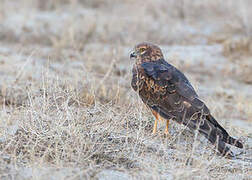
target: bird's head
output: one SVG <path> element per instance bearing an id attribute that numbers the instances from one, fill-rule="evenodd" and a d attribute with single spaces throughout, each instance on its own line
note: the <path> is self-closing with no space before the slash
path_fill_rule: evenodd
<path id="1" fill-rule="evenodd" d="M 130 58 L 131 59 L 136 59 L 136 63 L 148 62 L 152 61 L 156 61 L 163 58 L 163 55 L 161 49 L 157 46 L 153 44 L 149 43 L 139 43 L 141 44 L 137 44 L 134 49 L 132 53 L 131 51 Z"/>

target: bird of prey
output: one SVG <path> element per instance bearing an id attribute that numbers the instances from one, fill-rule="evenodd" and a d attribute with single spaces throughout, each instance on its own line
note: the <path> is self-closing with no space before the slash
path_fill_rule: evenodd
<path id="1" fill-rule="evenodd" d="M 161 50 L 158 46 L 150 43 L 141 43 L 135 46 L 134 50 L 130 55 L 130 59 L 135 59 L 135 63 L 132 70 L 133 75 L 131 83 L 132 88 L 138 93 L 142 100 L 150 109 L 155 117 L 155 121 L 153 131 L 154 134 L 157 129 L 157 123 L 161 118 L 166 120 L 166 126 L 165 133 L 168 134 L 169 120 L 173 120 L 188 127 L 193 130 L 198 130 L 198 132 L 204 135 L 212 144 L 216 145 L 217 149 L 221 155 L 231 157 L 235 156 L 226 144 L 234 145 L 239 148 L 243 148 L 243 144 L 229 135 L 225 129 L 219 124 L 211 114 L 207 106 L 202 102 L 192 86 L 184 74 L 165 60 Z"/>

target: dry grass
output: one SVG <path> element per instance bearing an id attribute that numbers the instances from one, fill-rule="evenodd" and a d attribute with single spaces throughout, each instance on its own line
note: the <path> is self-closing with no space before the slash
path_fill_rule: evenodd
<path id="1" fill-rule="evenodd" d="M 252 70 L 252 65 L 251 61 L 252 51 L 252 41 L 251 36 L 245 36 L 243 37 L 239 37 L 233 38 L 226 40 L 223 44 L 223 55 L 227 57 L 229 60 L 233 61 L 233 66 L 234 64 L 235 68 L 232 72 L 233 77 L 239 80 L 248 84 L 252 84 L 252 76 L 251 78 Z"/>
<path id="2" fill-rule="evenodd" d="M 131 0 L 123 1 L 82 0 L 47 1 L 37 0 L 33 1 L 22 0 L 18 1 L 0 1 L 0 156 L 0 179 L 98 179 L 102 177 L 112 178 L 139 179 L 247 179 L 251 177 L 252 136 L 251 81 L 247 81 L 251 75 L 251 41 L 236 41 L 234 37 L 246 37 L 251 40 L 251 25 L 248 19 L 250 11 L 246 10 L 252 2 L 248 0 L 241 3 L 234 0 L 224 4 L 219 0 L 198 2 L 186 0 L 176 1 L 146 1 L 146 3 Z M 157 135 L 152 135 L 153 117 L 130 87 L 131 64 L 128 57 L 130 49 L 138 42 L 150 41 L 161 45 L 168 60 L 184 71 L 218 120 L 232 136 L 240 137 L 245 144 L 244 154 L 239 156 L 240 159 L 225 159 L 216 154 L 213 146 L 204 138 L 175 123 L 171 123 L 170 132 L 172 137 L 164 137 L 162 123 Z M 242 62 L 236 59 L 242 55 Z"/>

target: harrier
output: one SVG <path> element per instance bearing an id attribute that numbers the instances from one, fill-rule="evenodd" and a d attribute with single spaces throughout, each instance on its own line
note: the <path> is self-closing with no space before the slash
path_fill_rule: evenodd
<path id="1" fill-rule="evenodd" d="M 192 86 L 184 74 L 165 60 L 161 50 L 158 46 L 150 43 L 141 43 L 135 46 L 134 50 L 130 55 L 130 59 L 135 59 L 135 63 L 132 70 L 133 76 L 131 83 L 132 88 L 138 93 L 142 100 L 150 109 L 155 117 L 155 121 L 153 131 L 153 133 L 156 133 L 158 120 L 162 118 L 166 120 L 166 126 L 165 133 L 168 134 L 169 120 L 173 120 L 180 124 L 182 124 L 193 130 L 198 130 L 198 132 L 204 135 L 212 144 L 216 145 L 217 149 L 221 155 L 234 157 L 233 153 L 226 144 L 234 145 L 239 148 L 243 148 L 243 144 L 229 135 L 225 129 L 219 124 L 211 114 L 207 106 L 202 102 Z"/>

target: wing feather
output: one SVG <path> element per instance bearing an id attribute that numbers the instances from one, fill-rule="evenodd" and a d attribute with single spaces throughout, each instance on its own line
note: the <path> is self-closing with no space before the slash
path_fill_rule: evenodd
<path id="1" fill-rule="evenodd" d="M 172 88 L 174 90 L 180 95 L 187 99 L 192 101 L 194 99 L 198 96 L 194 89 L 188 80 L 183 73 L 182 73 L 177 69 L 173 66 L 166 62 L 165 60 L 161 59 L 161 60 L 153 62 L 145 62 L 141 64 L 141 66 L 144 70 L 144 71 L 147 75 L 148 76 L 154 79 L 155 81 L 159 86 L 168 87 Z"/>

